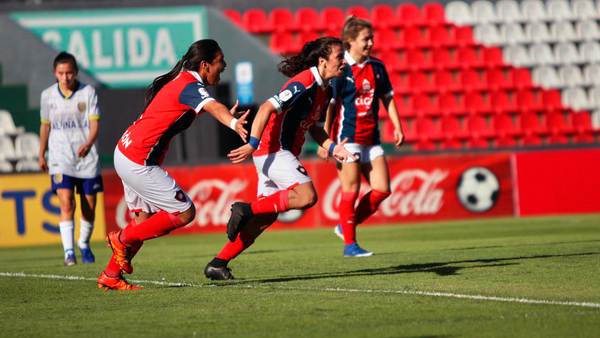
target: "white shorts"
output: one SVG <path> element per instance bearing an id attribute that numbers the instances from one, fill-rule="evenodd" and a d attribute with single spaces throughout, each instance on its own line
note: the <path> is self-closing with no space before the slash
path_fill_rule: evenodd
<path id="1" fill-rule="evenodd" d="M 190 199 L 184 191 L 180 188 L 172 177 L 159 166 L 143 166 L 133 162 L 123 155 L 117 147 L 114 154 L 114 164 L 117 172 L 123 183 L 125 199 L 128 207 L 131 212 L 136 212 L 155 213 L 162 210 L 172 214 L 178 214 L 187 210 L 191 207 L 192 203 Z"/>
<path id="2" fill-rule="evenodd" d="M 253 158 L 254 163 L 257 170 L 258 180 L 257 195 L 259 198 L 269 196 L 281 190 L 291 189 L 298 185 L 312 181 L 305 168 L 301 165 L 299 161 L 290 151 L 284 150 L 275 153 Z"/>
<path id="3" fill-rule="evenodd" d="M 360 144 L 356 143 L 346 143 L 344 146 L 346 150 L 354 155 L 358 159 L 355 161 L 349 158 L 344 162 L 349 163 L 358 162 L 367 163 L 372 161 L 379 157 L 384 155 L 384 151 L 381 145 L 364 146 Z"/>

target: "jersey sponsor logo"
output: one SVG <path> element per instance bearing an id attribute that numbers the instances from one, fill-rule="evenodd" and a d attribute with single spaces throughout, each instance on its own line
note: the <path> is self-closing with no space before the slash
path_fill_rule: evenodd
<path id="1" fill-rule="evenodd" d="M 285 90 L 279 94 L 279 99 L 284 102 L 288 101 L 293 95 L 291 91 L 289 90 Z M 295 85 L 294 88 L 296 88 Z"/>
<path id="2" fill-rule="evenodd" d="M 126 149 L 132 142 L 133 141 L 129 138 L 130 134 L 130 131 L 126 131 L 121 138 L 120 141 L 125 148 Z"/>
<path id="3" fill-rule="evenodd" d="M 303 166 L 299 165 L 296 169 L 297 171 L 306 176 L 308 176 L 308 174 L 306 170 Z"/>
<path id="4" fill-rule="evenodd" d="M 366 94 L 370 92 L 372 88 L 371 87 L 371 83 L 366 79 L 364 79 L 362 85 L 362 93 Z"/>
<path id="5" fill-rule="evenodd" d="M 175 198 L 178 202 L 179 201 L 183 203 L 187 201 L 186 200 L 185 195 L 181 189 L 180 189 L 176 192 L 175 197 Z"/>
<path id="6" fill-rule="evenodd" d="M 87 106 L 85 102 L 79 102 L 77 107 L 79 111 L 80 112 L 84 112 L 86 110 Z"/>
<path id="7" fill-rule="evenodd" d="M 52 122 L 51 127 L 52 129 L 57 130 L 64 130 L 75 129 L 88 128 L 88 121 L 86 120 L 69 120 L 67 121 L 60 121 Z"/>

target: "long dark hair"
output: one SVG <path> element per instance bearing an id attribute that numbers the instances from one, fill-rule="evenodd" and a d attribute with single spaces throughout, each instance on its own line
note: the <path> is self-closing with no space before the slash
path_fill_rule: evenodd
<path id="1" fill-rule="evenodd" d="M 321 56 L 327 60 L 331 52 L 331 46 L 336 45 L 343 46 L 342 42 L 340 39 L 332 37 L 322 37 L 320 38 L 306 43 L 299 54 L 285 59 L 277 65 L 278 71 L 290 78 L 305 70 L 318 65 L 318 61 Z"/>
<path id="2" fill-rule="evenodd" d="M 187 52 L 178 62 L 170 72 L 156 78 L 153 82 L 147 89 L 145 93 L 145 107 L 147 107 L 162 87 L 177 77 L 182 69 L 193 71 L 198 71 L 201 62 L 204 61 L 210 63 L 214 61 L 217 56 L 217 54 L 221 49 L 217 42 L 211 39 L 203 39 L 195 42 L 190 46 Z"/>
<path id="3" fill-rule="evenodd" d="M 78 68 L 76 60 L 74 56 L 64 51 L 61 51 L 55 58 L 53 64 L 53 68 L 56 69 L 57 65 L 60 64 L 71 63 L 75 71 L 78 71 Z"/>

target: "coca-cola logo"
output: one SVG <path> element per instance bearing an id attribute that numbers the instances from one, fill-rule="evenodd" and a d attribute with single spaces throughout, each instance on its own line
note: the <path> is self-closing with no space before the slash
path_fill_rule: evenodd
<path id="1" fill-rule="evenodd" d="M 413 169 L 411 170 L 405 170 L 400 172 L 392 178 L 391 185 L 392 195 L 381 204 L 379 212 L 386 217 L 417 215 L 430 215 L 437 214 L 441 209 L 444 204 L 444 190 L 437 186 L 449 176 L 449 170 L 434 169 L 429 172 L 421 169 Z M 339 196 L 341 189 L 339 180 L 334 180 L 327 189 L 323 201 L 322 207 L 324 215 L 331 219 L 338 219 Z M 370 188 L 363 184 L 361 187 L 361 194 L 368 192 Z"/>
<path id="2" fill-rule="evenodd" d="M 217 179 L 210 179 L 208 180 L 202 180 L 195 184 L 189 191 L 188 195 L 193 202 L 196 208 L 196 217 L 187 227 L 195 226 L 204 227 L 210 224 L 217 226 L 225 226 L 230 216 L 230 205 L 239 200 L 238 194 L 246 189 L 249 183 L 248 181 L 241 179 L 234 179 L 229 182 Z M 124 198 L 122 198 L 117 207 L 116 218 L 116 224 L 123 229 L 131 218 L 126 205 Z"/>

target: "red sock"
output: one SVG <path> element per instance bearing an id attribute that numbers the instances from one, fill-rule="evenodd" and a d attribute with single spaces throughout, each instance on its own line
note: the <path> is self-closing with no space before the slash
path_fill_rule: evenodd
<path id="1" fill-rule="evenodd" d="M 221 251 L 215 258 L 223 259 L 229 261 L 236 257 L 253 244 L 256 238 L 249 233 L 246 228 L 243 228 L 234 243 L 229 241 L 227 243 Z"/>
<path id="2" fill-rule="evenodd" d="M 355 192 L 342 192 L 339 207 L 339 215 L 340 223 L 344 237 L 345 244 L 347 245 L 356 242 L 356 230 L 355 232 L 356 224 L 356 216 L 354 208 L 358 194 Z"/>
<path id="3" fill-rule="evenodd" d="M 116 277 L 121 274 L 121 270 L 113 254 L 107 266 L 107 267 L 104 271 L 107 276 L 112 277 Z M 132 247 L 130 258 L 133 259 L 143 244 L 143 242 L 136 242 Z M 137 226 L 136 220 L 132 220 L 126 227 L 125 229 Z"/>
<path id="4" fill-rule="evenodd" d="M 128 226 L 123 231 L 120 238 L 123 244 L 135 246 L 138 242 L 163 236 L 184 225 L 182 221 L 178 217 L 164 211 L 160 211 L 151 217 L 149 219 L 134 226 Z"/>
<path id="5" fill-rule="evenodd" d="M 376 212 L 379 206 L 385 199 L 391 195 L 391 192 L 384 192 L 378 191 L 373 189 L 368 193 L 362 197 L 356 210 L 356 220 L 357 224 L 361 224 L 369 217 Z"/>
<path id="6" fill-rule="evenodd" d="M 274 194 L 261 199 L 256 201 L 251 204 L 251 208 L 255 215 L 261 214 L 272 213 L 277 213 L 287 211 L 289 210 L 289 190 L 283 190 Z"/>

